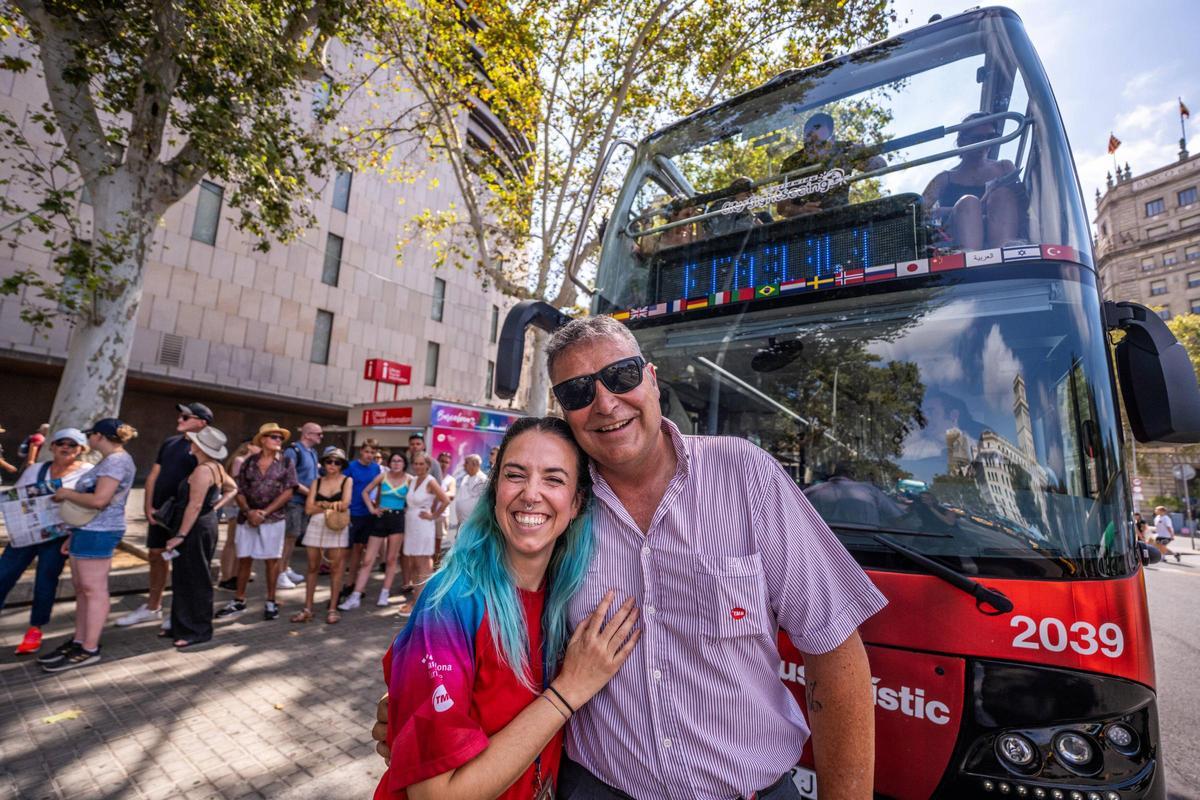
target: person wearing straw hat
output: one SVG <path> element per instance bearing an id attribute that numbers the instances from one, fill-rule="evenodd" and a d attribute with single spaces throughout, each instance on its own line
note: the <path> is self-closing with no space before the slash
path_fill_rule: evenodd
<path id="1" fill-rule="evenodd" d="M 177 650 L 208 641 L 212 638 L 213 604 L 213 588 L 210 566 L 216 547 L 218 522 L 216 511 L 233 501 L 237 493 L 237 484 L 224 470 L 221 462 L 228 454 L 225 434 L 214 427 L 207 426 L 185 434 L 198 465 L 175 489 L 176 505 L 172 518 L 164 521 L 173 534 L 166 542 L 165 558 L 174 560 L 172 583 L 173 595 L 170 614 L 171 624 L 169 631 L 161 631 L 160 636 L 172 636 Z"/>
<path id="2" fill-rule="evenodd" d="M 241 614 L 246 608 L 245 595 L 253 560 L 263 560 L 266 566 L 266 600 L 263 618 L 270 621 L 279 617 L 276 593 L 286 528 L 285 507 L 292 496 L 297 482 L 294 463 L 282 456 L 283 445 L 290 437 L 290 431 L 271 421 L 261 426 L 252 443 L 262 449 L 257 457 L 247 459 L 237 477 L 238 493 L 236 498 L 240 511 L 235 536 L 235 543 L 238 559 L 237 586 L 234 599 L 217 613 L 217 618 L 227 618 Z"/>
<path id="3" fill-rule="evenodd" d="M 66 557 L 61 551 L 61 539 L 53 538 L 34 545 L 17 547 L 10 543 L 0 555 L 0 608 L 20 577 L 36 558 L 37 563 L 30 617 L 30 625 L 16 651 L 17 655 L 35 653 L 41 648 L 42 628 L 49 622 L 60 576 L 66 564 Z M 77 428 L 64 428 L 55 432 L 51 439 L 50 449 L 52 460 L 26 468 L 15 485 L 20 487 L 60 480 L 65 488 L 74 488 L 79 479 L 94 466 L 80 457 L 87 451 L 86 438 Z"/>

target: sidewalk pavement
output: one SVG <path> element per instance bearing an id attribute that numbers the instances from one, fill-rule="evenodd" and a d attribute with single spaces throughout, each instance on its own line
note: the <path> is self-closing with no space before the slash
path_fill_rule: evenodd
<path id="1" fill-rule="evenodd" d="M 344 614 L 341 624 L 329 626 L 322 619 L 303 625 L 289 623 L 288 617 L 303 605 L 304 587 L 279 592 L 280 619 L 262 620 L 263 592 L 260 581 L 250 585 L 247 611 L 236 620 L 218 623 L 213 641 L 179 653 L 157 636 L 158 624 L 116 629 L 111 621 L 144 601 L 142 594 L 115 598 L 102 643 L 103 660 L 95 665 L 57 674 L 45 674 L 31 657 L 12 655 L 28 621 L 26 608 L 10 608 L 0 618 L 0 798 L 111 800 L 117 798 L 369 798 L 384 769 L 369 735 L 377 700 L 384 690 L 380 660 L 402 622 L 392 610 L 370 606 Z M 55 646 L 74 629 L 74 603 L 56 603 L 43 651 Z M 328 600 L 328 578 L 320 580 L 316 608 Z M 217 590 L 215 601 L 222 605 L 233 593 Z M 379 587 L 374 575 L 367 596 Z"/>

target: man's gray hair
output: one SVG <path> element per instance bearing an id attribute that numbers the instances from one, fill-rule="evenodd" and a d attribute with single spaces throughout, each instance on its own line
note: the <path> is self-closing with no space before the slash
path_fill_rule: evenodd
<path id="1" fill-rule="evenodd" d="M 636 353 L 641 354 L 640 347 L 630 331 L 625 325 L 609 316 L 592 316 L 587 318 L 573 320 L 557 330 L 552 334 L 546 346 L 547 372 L 552 373 L 556 360 L 568 349 L 582 343 L 604 339 L 614 339 L 629 345 Z"/>
<path id="2" fill-rule="evenodd" d="M 482 459 L 480 455 L 476 454 L 468 454 L 464 459 L 464 464 L 469 463 L 474 463 L 481 466 L 482 464 Z"/>

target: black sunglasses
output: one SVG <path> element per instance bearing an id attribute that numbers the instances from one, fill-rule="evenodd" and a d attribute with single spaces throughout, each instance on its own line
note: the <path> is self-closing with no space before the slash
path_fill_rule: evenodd
<path id="1" fill-rule="evenodd" d="M 62 439 L 52 442 L 53 446 L 60 447 L 69 447 L 76 448 L 80 447 L 79 443 L 73 440 L 67 439 Z"/>
<path id="2" fill-rule="evenodd" d="M 584 375 L 569 379 L 553 386 L 553 393 L 565 411 L 573 411 L 583 409 L 595 400 L 595 383 L 597 379 L 613 394 L 624 394 L 638 387 L 642 382 L 646 362 L 641 356 L 634 356 L 613 362 L 592 375 Z"/>
<path id="3" fill-rule="evenodd" d="M 333 464 L 336 465 L 341 465 L 345 463 L 341 459 L 331 458 L 326 458 L 321 461 L 322 464 L 327 465 Z"/>

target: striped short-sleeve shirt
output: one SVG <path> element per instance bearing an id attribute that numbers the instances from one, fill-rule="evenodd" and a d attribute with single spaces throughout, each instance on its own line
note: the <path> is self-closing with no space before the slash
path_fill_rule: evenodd
<path id="1" fill-rule="evenodd" d="M 597 777 L 639 800 L 664 797 L 713 800 L 746 796 L 768 785 L 797 763 L 810 732 L 799 707 L 778 676 L 777 630 L 784 629 L 801 652 L 819 654 L 837 647 L 887 602 L 774 458 L 742 438 L 684 436 L 665 419 L 662 427 L 673 443 L 679 465 L 644 536 L 602 476 L 594 470 L 597 552 L 584 585 L 569 607 L 572 626 L 593 610 L 608 589 L 617 589 L 617 601 L 633 595 L 642 611 L 642 637 L 633 654 L 611 682 L 576 715 L 568 727 L 568 753 Z"/>

